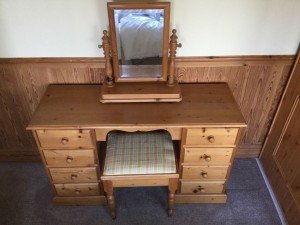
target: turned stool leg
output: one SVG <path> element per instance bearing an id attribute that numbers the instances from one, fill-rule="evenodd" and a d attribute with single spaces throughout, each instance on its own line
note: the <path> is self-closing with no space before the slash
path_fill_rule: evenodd
<path id="1" fill-rule="evenodd" d="M 175 193 L 177 189 L 178 185 L 178 179 L 176 178 L 171 178 L 170 180 L 169 178 L 169 183 L 168 190 L 169 188 L 168 201 L 168 215 L 169 217 L 172 216 L 174 204 Z"/>
<path id="2" fill-rule="evenodd" d="M 168 216 L 170 217 L 172 216 L 174 203 L 174 198 L 175 194 L 170 192 L 169 191 L 168 206 Z"/>
<path id="3" fill-rule="evenodd" d="M 115 219 L 116 218 L 115 205 L 115 199 L 113 195 L 107 195 L 107 201 L 110 211 L 110 212 L 112 219 Z"/>
<path id="4" fill-rule="evenodd" d="M 103 184 L 104 190 L 106 194 L 107 202 L 110 212 L 112 219 L 115 219 L 116 217 L 115 202 L 115 198 L 113 194 L 113 186 L 111 181 L 103 181 Z"/>

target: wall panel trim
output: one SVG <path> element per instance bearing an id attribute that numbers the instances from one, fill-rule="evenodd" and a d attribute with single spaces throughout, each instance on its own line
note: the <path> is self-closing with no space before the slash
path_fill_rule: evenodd
<path id="1" fill-rule="evenodd" d="M 179 67 L 205 67 L 209 66 L 213 67 L 218 66 L 227 67 L 240 66 L 263 65 L 272 65 L 276 64 L 283 65 L 281 64 L 288 65 L 292 65 L 295 59 L 295 55 L 278 55 L 270 56 L 266 55 L 268 56 L 235 56 L 207 57 L 180 57 L 176 58 L 176 66 Z"/>
<path id="2" fill-rule="evenodd" d="M 256 55 L 251 56 L 216 56 L 218 57 L 213 56 L 207 57 L 199 56 L 181 57 L 177 57 L 175 60 L 178 66 L 186 67 L 184 66 L 194 65 L 199 66 L 199 63 L 211 63 L 212 66 L 216 65 L 233 66 L 243 66 L 257 64 L 274 63 L 279 64 L 292 65 L 295 59 L 295 55 Z M 10 63 L 56 63 L 97 63 L 101 64 L 99 68 L 104 68 L 105 61 L 103 57 L 42 57 L 40 58 L 0 58 L 0 64 L 5 63 L 5 64 Z"/>
<path id="3" fill-rule="evenodd" d="M 40 63 L 100 63 L 104 69 L 104 65 L 105 61 L 103 57 L 44 57 L 46 58 L 40 57 L 42 58 L 0 58 L 0 64 L 4 63 L 7 64 L 20 64 L 29 63 L 27 64 L 35 63 L 33 64 Z"/>

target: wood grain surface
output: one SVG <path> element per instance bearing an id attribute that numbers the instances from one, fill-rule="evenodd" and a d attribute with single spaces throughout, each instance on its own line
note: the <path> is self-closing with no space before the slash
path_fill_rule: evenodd
<path id="1" fill-rule="evenodd" d="M 215 139 L 215 144 L 218 145 L 228 143 L 233 145 L 238 128 L 247 126 L 226 82 L 216 84 L 180 84 L 184 101 L 177 103 L 156 103 L 104 104 L 98 103 L 99 91 L 99 85 L 50 85 L 33 116 L 27 129 L 36 131 L 39 137 L 39 142 L 42 147 L 55 148 L 80 147 L 87 148 L 90 143 L 87 133 L 90 129 L 103 129 L 119 130 L 137 127 L 156 127 L 156 129 L 179 127 L 187 127 L 189 132 L 195 136 L 204 130 L 209 134 L 214 131 L 216 132 Z M 198 143 L 204 143 L 211 146 L 215 146 L 206 139 Z M 190 127 L 205 127 L 202 129 L 193 129 Z M 80 132 L 80 138 L 75 135 Z M 65 137 L 67 142 L 62 142 Z M 75 129 L 70 131 L 67 129 Z M 191 141 L 187 143 L 195 143 Z"/>
<path id="2" fill-rule="evenodd" d="M 103 80 L 104 74 L 104 58 L 7 58 L 0 61 L 0 161 L 38 159 L 38 151 L 31 133 L 25 129 L 45 91 L 48 84 L 57 83 L 63 84 L 86 83 L 100 84 Z M 181 83 L 208 82 L 227 82 L 247 122 L 248 127 L 243 134 L 241 143 L 237 152 L 238 157 L 257 157 L 260 151 L 284 88 L 295 56 L 229 56 L 231 57 L 178 57 L 175 62 L 176 68 L 176 75 Z"/>
<path id="3" fill-rule="evenodd" d="M 261 162 L 270 183 L 283 212 L 286 220 L 289 225 L 296 225 L 300 224 L 300 170 L 299 163 L 300 153 L 299 149 L 300 131 L 300 119 L 299 121 L 300 108 L 300 51 L 298 51 L 298 56 L 292 72 L 277 111 L 269 132 L 260 157 Z"/>

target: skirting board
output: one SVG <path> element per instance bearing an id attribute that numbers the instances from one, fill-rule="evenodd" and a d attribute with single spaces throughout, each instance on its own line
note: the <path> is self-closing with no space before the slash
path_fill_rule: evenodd
<path id="1" fill-rule="evenodd" d="M 18 148 L 16 149 L 0 149 L 0 162 L 17 162 L 21 161 L 36 162 L 41 162 L 41 158 L 39 152 L 34 148 L 24 149 L 22 150 Z"/>
<path id="2" fill-rule="evenodd" d="M 282 225 L 287 225 L 286 221 L 284 217 L 284 215 L 280 206 L 274 193 L 266 175 L 262 166 L 258 158 L 257 157 L 256 161 L 263 178 L 269 192 L 272 199 L 273 203 L 274 204 L 279 217 L 281 221 Z"/>

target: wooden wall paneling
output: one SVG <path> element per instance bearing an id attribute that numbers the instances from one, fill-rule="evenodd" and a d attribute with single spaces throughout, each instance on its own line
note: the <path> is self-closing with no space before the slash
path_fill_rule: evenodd
<path id="1" fill-rule="evenodd" d="M 226 59 L 217 58 L 216 60 L 210 60 L 205 58 L 201 63 L 197 58 L 195 62 L 191 61 L 186 62 L 186 59 L 178 62 L 177 69 L 177 73 L 179 82 L 184 83 L 213 82 L 227 82 L 231 89 L 236 100 L 239 105 L 248 125 L 243 134 L 241 144 L 238 150 L 237 155 L 241 157 L 258 156 L 278 104 L 282 92 L 288 77 L 293 60 L 289 60 L 282 58 L 259 60 L 245 57 L 244 61 L 234 61 L 230 58 Z"/>
<path id="2" fill-rule="evenodd" d="M 300 206 L 299 183 L 300 179 L 299 158 L 300 157 L 299 146 L 300 129 L 299 128 L 300 122 L 299 117 L 300 109 L 299 105 L 300 85 L 300 52 L 298 52 L 298 58 L 295 64 L 289 80 L 287 84 L 278 109 L 266 138 L 260 158 L 263 167 L 274 192 L 284 214 L 288 224 L 300 224 Z"/>
<path id="3" fill-rule="evenodd" d="M 52 67 L 49 69 L 51 74 L 50 79 L 50 83 L 68 84 L 81 83 L 89 83 L 98 84 L 103 83 L 104 78 L 104 74 L 105 72 L 103 67 L 101 67 L 101 64 L 92 64 L 88 63 L 84 65 L 80 65 L 72 63 L 72 64 L 65 63 L 63 64 L 62 64 L 58 67 Z"/>
<path id="4" fill-rule="evenodd" d="M 0 113 L 1 117 L 0 124 L 1 142 L 0 140 L 1 157 L 3 154 L 7 158 L 13 157 L 13 155 L 18 155 L 18 157 L 25 157 L 29 158 L 36 157 L 38 153 L 34 140 L 30 132 L 26 131 L 25 129 L 32 115 L 44 93 L 49 82 L 48 77 L 45 70 L 36 69 L 34 65 L 29 65 L 25 64 L 19 65 L 8 64 L 4 65 L 0 65 Z"/>
<path id="5" fill-rule="evenodd" d="M 255 157 L 259 155 L 262 145 L 271 122 L 290 71 L 291 66 L 294 60 L 294 56 L 258 56 L 244 57 L 238 56 L 236 57 L 180 57 L 176 59 L 176 75 L 180 83 L 215 82 L 227 82 L 231 89 L 236 100 L 240 107 L 248 125 L 242 136 L 241 144 L 237 152 L 237 157 Z M 0 126 L 0 160 L 27 159 L 38 159 L 38 152 L 31 134 L 25 129 L 48 84 L 55 83 L 65 84 L 72 83 L 89 83 L 98 84 L 102 82 L 104 77 L 104 58 L 31 58 L 17 59 L 0 59 Z"/>
<path id="6" fill-rule="evenodd" d="M 104 74 L 103 60 L 100 58 L 39 58 L 28 59 L 0 59 L 0 124 L 0 161 L 9 161 L 21 160 L 25 158 L 31 160 L 40 160 L 37 148 L 31 133 L 25 129 L 47 87 L 51 83 L 101 83 L 103 77 L 98 74 Z"/>

